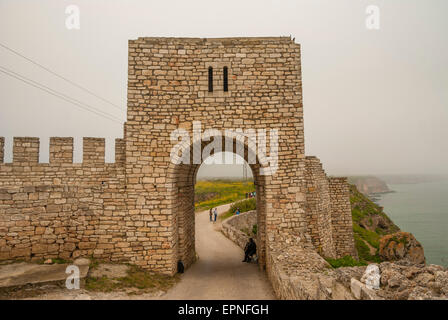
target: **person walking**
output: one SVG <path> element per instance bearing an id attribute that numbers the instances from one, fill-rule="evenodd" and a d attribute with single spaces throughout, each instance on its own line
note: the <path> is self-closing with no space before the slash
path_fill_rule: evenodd
<path id="1" fill-rule="evenodd" d="M 240 213 L 240 209 L 238 207 L 235 213 L 237 215 L 241 214 Z"/>
<path id="2" fill-rule="evenodd" d="M 214 222 L 216 222 L 218 213 L 218 211 L 216 207 L 214 210 Z"/>
<path id="3" fill-rule="evenodd" d="M 212 220 L 213 214 L 213 208 L 210 208 L 209 212 L 210 222 L 214 221 Z"/>

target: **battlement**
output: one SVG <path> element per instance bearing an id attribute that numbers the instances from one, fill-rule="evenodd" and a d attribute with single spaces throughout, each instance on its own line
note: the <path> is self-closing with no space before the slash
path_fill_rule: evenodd
<path id="1" fill-rule="evenodd" d="M 294 43 L 294 40 L 289 36 L 280 36 L 278 37 L 232 37 L 210 38 L 184 37 L 140 37 L 136 39 L 129 40 L 129 43 L 137 42 L 154 44 L 155 43 L 173 43 L 196 44 L 205 44 L 209 43 L 214 44 L 225 44 L 223 45 L 235 44 L 250 45 L 262 43 L 268 43 L 276 45 L 280 43 L 287 43 L 291 42 Z"/>
<path id="2" fill-rule="evenodd" d="M 29 137 L 14 137 L 13 141 L 13 162 L 24 162 L 39 163 L 39 147 L 40 145 L 39 138 Z"/>
<path id="3" fill-rule="evenodd" d="M 40 139 L 37 137 L 13 137 L 13 164 L 28 163 L 32 163 L 39 164 Z M 49 148 L 49 160 L 50 164 L 68 164 L 73 163 L 74 141 L 73 137 L 51 137 Z M 105 163 L 105 150 L 106 142 L 104 138 L 83 137 L 83 163 L 90 164 L 100 164 Z M 115 139 L 115 163 L 125 163 L 125 143 L 124 139 Z M 4 163 L 4 158 L 5 151 L 4 149 L 5 141 L 4 137 L 0 137 L 0 163 Z"/>

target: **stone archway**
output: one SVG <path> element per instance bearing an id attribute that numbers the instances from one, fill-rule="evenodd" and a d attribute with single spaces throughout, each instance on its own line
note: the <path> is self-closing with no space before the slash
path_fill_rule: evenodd
<path id="1" fill-rule="evenodd" d="M 291 38 L 237 38 L 215 39 L 159 38 L 141 38 L 129 41 L 128 98 L 127 121 L 125 127 L 126 158 L 125 167 L 126 191 L 126 238 L 131 247 L 123 249 L 123 257 L 140 266 L 160 273 L 175 274 L 180 256 L 188 266 L 194 258 L 194 237 L 186 236 L 194 231 L 193 206 L 194 178 L 200 163 L 194 165 L 172 164 L 170 155 L 174 142 L 170 139 L 172 131 L 183 128 L 194 136 L 194 121 L 200 121 L 205 129 L 226 130 L 245 129 L 277 131 L 278 141 L 274 144 L 278 149 L 277 169 L 269 175 L 257 177 L 258 167 L 252 166 L 257 185 L 258 205 L 264 216 L 259 225 L 264 238 L 260 242 L 265 249 L 262 258 L 269 270 L 269 246 L 271 242 L 297 236 L 307 233 L 305 160 L 301 82 L 300 47 Z M 222 72 L 226 66 L 228 74 L 228 91 L 223 91 Z M 211 92 L 208 86 L 210 65 L 214 73 L 214 86 Z M 271 147 L 270 136 L 265 143 Z M 245 152 L 251 149 L 245 145 Z"/>
<path id="2" fill-rule="evenodd" d="M 169 171 L 172 184 L 170 198 L 172 211 L 175 215 L 175 219 L 174 238 L 177 238 L 176 252 L 177 260 L 181 260 L 187 268 L 195 261 L 195 218 L 194 195 L 194 189 L 197 173 L 203 161 L 199 164 L 192 164 L 193 152 L 189 152 L 190 156 L 190 164 L 171 164 Z M 258 161 L 253 164 L 249 164 L 252 172 L 256 189 L 257 215 L 257 239 L 259 262 L 260 269 L 265 269 L 266 257 L 266 202 L 265 193 L 266 177 L 260 174 L 260 165 Z M 235 142 L 232 145 L 232 150 L 226 150 L 226 153 L 230 151 L 234 154 L 237 154 L 237 150 L 243 151 L 243 157 L 247 163 L 249 153 L 256 153 L 252 146 L 240 140 L 233 140 L 233 138 L 224 134 L 222 137 L 223 142 L 228 138 Z M 199 144 L 201 152 L 210 142 L 201 140 L 192 143 L 185 148 L 193 149 L 194 144 Z"/>

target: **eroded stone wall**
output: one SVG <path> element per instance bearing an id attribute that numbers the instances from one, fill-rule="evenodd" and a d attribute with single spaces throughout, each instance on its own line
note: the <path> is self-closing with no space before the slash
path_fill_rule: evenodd
<path id="1" fill-rule="evenodd" d="M 353 297 L 349 290 L 341 284 L 333 273 L 329 264 L 314 250 L 304 247 L 301 243 L 293 242 L 286 245 L 283 243 L 270 243 L 267 267 L 267 275 L 272 285 L 277 298 L 284 300 L 352 300 Z"/>
<path id="2" fill-rule="evenodd" d="M 331 203 L 331 224 L 333 236 L 333 240 L 335 244 L 336 252 L 337 257 L 342 257 L 348 255 L 358 258 L 357 252 L 355 247 L 354 240 L 353 226 L 350 201 L 350 195 L 349 186 L 347 182 L 347 178 L 339 177 L 329 177 L 329 183 Z"/>
<path id="3" fill-rule="evenodd" d="M 346 178 L 334 177 L 327 177 L 318 158 L 311 156 L 306 157 L 307 207 L 308 228 L 314 247 L 322 256 L 332 258 L 339 258 L 349 254 L 357 259 L 357 253 L 354 245 L 353 230 L 349 191 L 349 186 Z"/>
<path id="4" fill-rule="evenodd" d="M 244 249 L 250 237 L 252 237 L 256 243 L 256 236 L 252 234 L 253 226 L 257 224 L 257 211 L 253 210 L 239 214 L 240 215 L 235 215 L 225 220 L 222 224 L 221 230 L 224 235 L 235 243 L 241 248 Z"/>
<path id="5" fill-rule="evenodd" d="M 307 192 L 306 196 L 307 204 L 307 208 L 308 226 L 312 241 L 319 253 L 326 257 L 335 257 L 335 247 L 333 242 L 331 213 L 330 202 L 330 194 L 327 177 L 318 158 L 310 156 L 306 156 L 306 168 Z"/>

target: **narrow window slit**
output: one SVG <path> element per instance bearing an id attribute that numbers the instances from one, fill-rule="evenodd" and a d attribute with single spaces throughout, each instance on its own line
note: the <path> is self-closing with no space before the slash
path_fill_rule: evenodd
<path id="1" fill-rule="evenodd" d="M 208 69 L 208 90 L 209 92 L 213 92 L 213 69 L 214 68 L 210 67 Z"/>
<path id="2" fill-rule="evenodd" d="M 228 68 L 229 67 L 225 66 L 223 68 L 223 90 L 224 92 L 228 92 Z"/>

